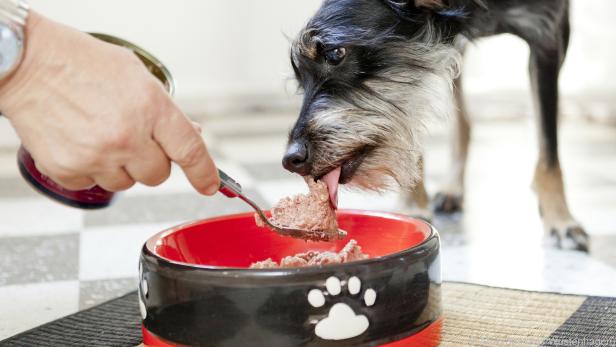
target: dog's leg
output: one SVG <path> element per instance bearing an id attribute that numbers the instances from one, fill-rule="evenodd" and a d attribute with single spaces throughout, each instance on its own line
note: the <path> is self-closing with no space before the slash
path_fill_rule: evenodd
<path id="1" fill-rule="evenodd" d="M 569 32 L 568 23 L 564 23 L 562 34 L 557 44 L 546 48 L 546 45 L 531 45 L 530 67 L 529 67 L 535 106 L 539 121 L 539 158 L 534 177 L 534 188 L 538 195 L 541 214 L 547 238 L 555 241 L 558 246 L 587 251 L 589 244 L 588 236 L 583 229 L 572 216 L 567 205 L 561 168 L 558 153 L 558 86 L 559 72 L 564 59 L 567 48 Z"/>
<path id="2" fill-rule="evenodd" d="M 423 155 L 420 159 L 418 164 L 419 166 L 420 177 L 412 193 L 413 199 L 417 207 L 417 211 L 416 216 L 425 220 L 430 221 L 432 216 L 429 206 L 430 201 L 429 196 L 425 187 L 425 173 L 424 160 Z"/>
<path id="3" fill-rule="evenodd" d="M 452 139 L 451 164 L 447 180 L 444 185 L 436 196 L 434 202 L 434 208 L 437 213 L 454 213 L 462 210 L 463 206 L 464 189 L 465 173 L 471 133 L 471 128 L 463 97 L 462 80 L 461 74 L 454 82 L 454 93 L 457 107 L 456 114 L 456 120 L 454 126 Z M 463 47 L 458 50 L 463 54 L 465 49 Z"/>
<path id="4" fill-rule="evenodd" d="M 425 187 L 425 172 L 423 156 L 418 160 L 418 171 L 420 175 L 412 191 L 410 192 L 403 192 L 401 196 L 402 200 L 401 202 L 402 206 L 402 210 L 400 212 L 414 217 L 423 219 L 430 222 L 432 218 L 432 214 L 429 207 L 430 201 L 429 196 Z"/>

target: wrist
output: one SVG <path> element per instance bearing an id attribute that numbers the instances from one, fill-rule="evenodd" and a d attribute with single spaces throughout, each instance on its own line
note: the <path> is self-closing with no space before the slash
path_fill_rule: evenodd
<path id="1" fill-rule="evenodd" d="M 21 59 L 12 72 L 4 77 L 0 80 L 0 112 L 5 113 L 7 101 L 14 98 L 9 97 L 17 93 L 32 74 L 32 68 L 36 66 L 36 63 L 32 63 L 32 59 L 40 55 L 40 52 L 31 52 L 36 50 L 36 45 L 32 45 L 32 41 L 40 40 L 39 36 L 42 34 L 38 31 L 39 23 L 45 18 L 33 11 L 30 11 L 23 29 L 24 39 L 24 45 Z M 8 111 L 5 115 L 8 117 L 10 113 Z"/>
<path id="2" fill-rule="evenodd" d="M 29 7 L 26 0 L 0 0 L 0 37 L 2 38 L 0 41 L 0 80 L 4 79 L 8 76 L 18 67 L 22 60 L 24 49 L 24 34 L 29 12 Z"/>

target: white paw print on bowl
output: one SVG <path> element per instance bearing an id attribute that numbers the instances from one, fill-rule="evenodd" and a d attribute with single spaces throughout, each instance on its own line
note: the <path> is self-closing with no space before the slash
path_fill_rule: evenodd
<path id="1" fill-rule="evenodd" d="M 345 303 L 337 302 L 330 308 L 328 316 L 316 323 L 315 330 L 315 334 L 319 337 L 325 340 L 344 340 L 359 336 L 367 330 L 370 324 L 368 318 L 364 315 L 357 315 L 350 306 Z M 326 290 L 312 289 L 308 294 L 308 301 L 310 305 L 316 308 L 322 307 L 326 304 L 325 295 L 329 295 L 333 297 L 343 294 L 342 288 L 343 284 L 339 278 L 332 276 L 326 280 L 325 284 Z M 362 285 L 361 281 L 358 277 L 352 276 L 346 283 L 348 293 L 352 296 L 356 296 L 360 294 Z M 368 307 L 372 306 L 376 303 L 377 294 L 374 289 L 369 288 L 363 292 L 363 302 Z"/>

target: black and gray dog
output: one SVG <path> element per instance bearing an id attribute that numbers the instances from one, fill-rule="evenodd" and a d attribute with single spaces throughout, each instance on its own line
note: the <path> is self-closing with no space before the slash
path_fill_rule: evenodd
<path id="1" fill-rule="evenodd" d="M 570 30 L 569 0 L 326 0 L 298 37 L 291 48 L 291 62 L 304 97 L 300 116 L 290 134 L 288 150 L 283 160 L 284 167 L 299 174 L 325 178 L 331 190 L 336 191 L 338 183 L 349 183 L 367 189 L 381 190 L 395 184 L 401 186 L 423 209 L 428 207 L 428 198 L 423 185 L 423 167 L 418 139 L 425 120 L 456 113 L 457 128 L 454 134 L 454 152 L 456 159 L 452 166 L 451 177 L 436 200 L 437 209 L 448 213 L 462 207 L 464 173 L 471 128 L 463 104 L 459 70 L 465 43 L 483 37 L 504 33 L 517 35 L 527 42 L 530 48 L 530 74 L 540 129 L 539 157 L 534 180 L 546 233 L 562 247 L 588 250 L 588 236 L 572 216 L 566 201 L 558 153 L 558 86 L 559 72 L 567 51 Z"/>

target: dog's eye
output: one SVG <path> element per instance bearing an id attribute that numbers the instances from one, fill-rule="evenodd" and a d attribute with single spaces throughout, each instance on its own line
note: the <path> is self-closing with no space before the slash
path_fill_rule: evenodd
<path id="1" fill-rule="evenodd" d="M 346 50 L 344 47 L 335 48 L 325 52 L 325 58 L 327 63 L 334 66 L 340 64 L 344 59 L 346 55 Z"/>

